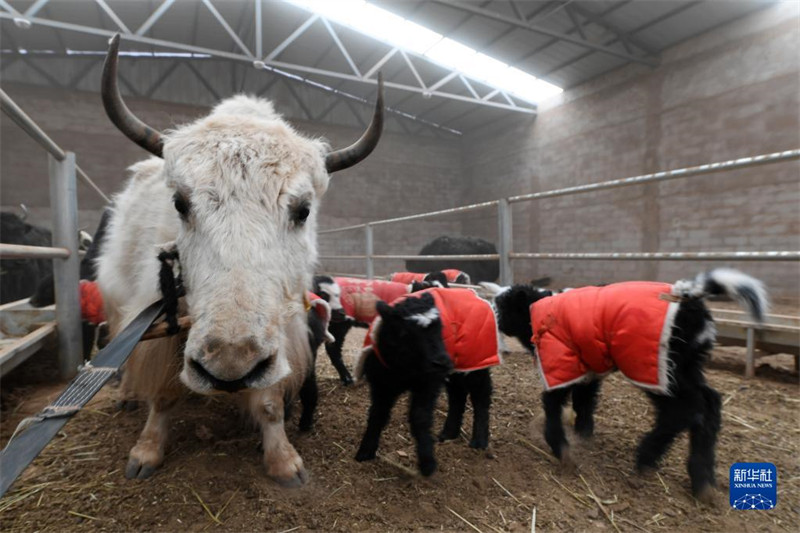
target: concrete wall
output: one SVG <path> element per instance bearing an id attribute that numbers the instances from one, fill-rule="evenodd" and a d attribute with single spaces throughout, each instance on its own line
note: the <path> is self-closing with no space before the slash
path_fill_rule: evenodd
<path id="1" fill-rule="evenodd" d="M 464 139 L 465 188 L 462 203 L 470 203 L 509 194 L 548 190 L 800 147 L 800 19 L 798 3 L 787 3 L 756 13 L 666 50 L 657 69 L 630 65 L 564 93 L 559 100 L 542 107 L 536 121 L 521 121 Z M 550 252 L 800 250 L 800 164 L 796 161 L 657 184 L 553 199 L 515 205 L 515 249 Z M 518 281 L 551 274 L 561 286 L 632 279 L 674 280 L 720 263 L 558 261 L 518 262 L 514 267 Z M 797 263 L 743 263 L 734 265 L 766 280 L 776 296 L 798 300 L 798 273 Z"/>
<path id="2" fill-rule="evenodd" d="M 335 174 L 322 208 L 320 226 L 330 228 L 456 206 L 458 198 L 437 192 L 454 188 L 460 173 L 460 141 L 385 134 L 375 152 L 357 167 Z M 112 195 L 123 186 L 127 166 L 149 155 L 118 132 L 106 117 L 97 93 L 44 88 L 28 85 L 4 83 L 3 88 L 63 149 L 76 152 L 79 164 L 104 192 Z M 46 153 L 4 115 L 0 119 L 0 139 L 2 146 L 0 157 L 0 196 L 3 210 L 19 211 L 19 203 L 25 203 L 31 210 L 31 222 L 49 227 L 49 198 Z M 416 226 L 408 224 L 401 227 L 376 230 L 376 253 L 417 253 L 432 232 L 451 232 L 460 230 L 459 221 L 442 222 L 438 221 Z M 208 112 L 208 108 L 139 99 L 129 99 L 128 104 L 142 120 L 159 129 L 165 129 L 185 123 Z M 325 137 L 334 148 L 350 145 L 363 131 L 351 128 L 292 121 L 296 128 L 305 134 Z M 104 201 L 85 185 L 79 185 L 80 225 L 92 229 L 96 227 Z M 321 253 L 338 254 L 363 253 L 362 231 L 322 239 Z M 323 264 L 326 269 L 358 273 L 363 272 L 363 262 L 337 262 Z M 376 265 L 377 272 L 387 272 L 398 269 L 401 265 L 395 262 Z"/>

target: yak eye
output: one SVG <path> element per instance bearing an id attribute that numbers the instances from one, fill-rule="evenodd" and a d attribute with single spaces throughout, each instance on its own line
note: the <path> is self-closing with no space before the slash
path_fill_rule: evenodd
<path id="1" fill-rule="evenodd" d="M 177 193 L 173 196 L 173 200 L 175 208 L 183 219 L 187 216 L 189 212 L 189 206 L 188 202 L 184 199 L 185 198 Z"/>
<path id="2" fill-rule="evenodd" d="M 309 204 L 303 203 L 293 209 L 292 214 L 292 219 L 295 224 L 299 225 L 303 225 L 310 214 L 310 209 Z"/>

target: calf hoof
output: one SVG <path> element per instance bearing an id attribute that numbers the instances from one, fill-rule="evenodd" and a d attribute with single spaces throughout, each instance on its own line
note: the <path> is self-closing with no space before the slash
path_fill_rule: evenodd
<path id="1" fill-rule="evenodd" d="M 482 438 L 474 438 L 469 442 L 469 447 L 475 449 L 486 450 L 488 447 L 488 439 Z"/>
<path id="2" fill-rule="evenodd" d="M 578 437 L 582 439 L 590 439 L 593 435 L 593 427 L 585 427 L 575 426 L 575 432 Z"/>
<path id="3" fill-rule="evenodd" d="M 694 492 L 694 497 L 702 503 L 716 507 L 720 499 L 719 495 L 712 485 L 706 485 Z"/>
<path id="4" fill-rule="evenodd" d="M 640 463 L 636 465 L 636 470 L 639 475 L 643 477 L 653 476 L 658 470 L 656 465 Z"/>
<path id="5" fill-rule="evenodd" d="M 376 458 L 376 450 L 369 450 L 359 449 L 355 457 L 355 461 L 361 462 L 373 460 Z"/>
<path id="6" fill-rule="evenodd" d="M 458 429 L 454 430 L 443 429 L 439 434 L 438 437 L 439 442 L 443 442 L 458 439 L 460 432 Z"/>
<path id="7" fill-rule="evenodd" d="M 572 457 L 569 449 L 565 447 L 562 451 L 560 459 L 561 468 L 563 472 L 568 474 L 572 474 L 576 473 L 577 469 L 577 465 Z"/>
<path id="8" fill-rule="evenodd" d="M 156 471 L 163 461 L 163 453 L 157 450 L 152 450 L 150 446 L 137 445 L 130 452 L 129 460 L 126 466 L 125 475 L 126 479 L 144 479 L 148 478 Z"/>
<path id="9" fill-rule="evenodd" d="M 352 377 L 348 374 L 348 375 L 343 376 L 340 378 L 344 386 L 348 386 L 353 385 L 354 381 Z"/>
<path id="10" fill-rule="evenodd" d="M 421 459 L 419 463 L 419 468 L 420 472 L 423 476 L 428 477 L 432 475 L 437 469 L 437 463 L 435 458 L 429 458 L 427 459 Z"/>
<path id="11" fill-rule="evenodd" d="M 313 423 L 314 425 L 313 419 L 307 420 L 300 419 L 298 426 L 298 429 L 302 432 L 308 432 L 312 430 L 313 428 Z"/>

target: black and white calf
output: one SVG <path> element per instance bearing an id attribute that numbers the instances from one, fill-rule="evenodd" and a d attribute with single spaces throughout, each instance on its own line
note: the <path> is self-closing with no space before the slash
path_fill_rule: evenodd
<path id="1" fill-rule="evenodd" d="M 307 314 L 308 320 L 308 339 L 314 364 L 310 365 L 305 379 L 299 393 L 299 397 L 301 405 L 301 414 L 298 428 L 302 431 L 308 431 L 312 428 L 314 415 L 318 401 L 318 390 L 316 378 L 316 355 L 320 345 L 332 342 L 333 338 L 328 329 L 331 319 L 331 310 L 329 304 L 324 300 L 309 295 L 309 300 L 308 304 L 310 308 Z M 286 401 L 287 411 L 284 417 L 288 420 L 290 401 Z"/>
<path id="2" fill-rule="evenodd" d="M 389 290 L 385 293 L 381 290 L 388 286 L 388 282 L 380 282 L 370 289 L 370 295 L 376 296 L 369 302 L 364 302 L 364 306 L 352 305 L 347 306 L 343 304 L 343 291 L 336 278 L 324 275 L 315 276 L 313 282 L 313 292 L 323 299 L 329 304 L 331 311 L 331 321 L 328 329 L 334 340 L 325 344 L 326 351 L 343 384 L 347 386 L 353 384 L 353 379 L 343 360 L 342 349 L 345 338 L 352 327 L 368 328 L 376 313 L 374 306 L 377 299 L 389 294 L 395 297 L 401 294 L 415 292 L 433 287 L 447 287 L 448 283 L 443 273 L 438 273 L 434 281 L 415 281 L 401 287 L 399 293 L 395 290 Z M 357 283 L 362 280 L 348 279 L 349 283 Z M 391 284 L 397 286 L 401 284 Z"/>
<path id="3" fill-rule="evenodd" d="M 577 435 L 591 437 L 594 428 L 593 415 L 602 374 L 618 369 L 648 395 L 656 409 L 655 428 L 643 437 L 637 449 L 636 465 L 639 472 L 655 468 L 678 434 L 688 429 L 690 440 L 688 469 L 693 496 L 707 501 L 713 498 L 716 438 L 721 424 L 721 396 L 704 380 L 703 367 L 708 358 L 716 335 L 713 319 L 703 300 L 708 296 L 726 296 L 739 302 L 757 322 L 762 321 L 768 306 L 767 294 L 761 282 L 736 270 L 720 268 L 698 275 L 695 280 L 682 280 L 673 285 L 633 282 L 612 284 L 605 287 L 587 287 L 552 296 L 549 291 L 521 285 L 504 288 L 493 285 L 484 285 L 493 293 L 499 328 L 502 332 L 515 337 L 535 356 L 546 388 L 542 396 L 546 418 L 545 438 L 556 457 L 569 464 L 568 446 L 561 420 L 561 410 L 571 393 Z"/>
<path id="4" fill-rule="evenodd" d="M 490 305 L 467 289 L 450 289 L 434 288 L 402 299 L 390 305 L 380 301 L 377 306 L 379 314 L 370 331 L 356 371 L 357 378 L 365 377 L 370 386 L 371 400 L 366 430 L 356 457 L 359 462 L 375 458 L 382 432 L 388 422 L 392 408 L 402 393 L 410 391 L 409 425 L 417 444 L 418 463 L 421 474 L 429 477 L 436 469 L 432 435 L 433 411 L 442 386 L 447 382 L 448 414 L 443 428 L 439 435 L 439 441 L 455 439 L 459 437 L 468 394 L 473 406 L 474 414 L 471 447 L 486 450 L 489 440 L 489 417 L 492 389 L 489 367 L 499 364 L 496 324 Z"/>

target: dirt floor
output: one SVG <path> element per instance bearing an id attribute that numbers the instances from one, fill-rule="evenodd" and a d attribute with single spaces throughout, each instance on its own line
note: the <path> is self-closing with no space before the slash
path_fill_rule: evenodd
<path id="1" fill-rule="evenodd" d="M 742 380 L 744 355 L 740 348 L 718 348 L 707 378 L 723 397 L 723 426 L 717 451 L 718 505 L 699 505 L 688 493 L 687 436 L 682 436 L 665 459 L 659 473 L 641 477 L 632 472 L 637 439 L 651 426 L 653 411 L 644 395 L 615 374 L 604 382 L 594 438 L 582 443 L 570 435 L 580 470 L 573 474 L 562 472 L 550 454 L 541 434 L 540 385 L 529 356 L 519 351 L 505 357 L 505 364 L 493 372 L 492 444 L 488 453 L 470 450 L 465 439 L 437 446 L 440 469 L 430 480 L 411 475 L 395 465 L 415 468 L 415 452 L 406 424 L 406 402 L 397 406 L 379 452 L 389 460 L 357 464 L 353 459 L 366 420 L 368 389 L 342 387 L 323 352 L 318 361 L 321 397 L 315 430 L 300 435 L 293 420 L 288 435 L 303 457 L 312 479 L 304 489 L 283 490 L 264 477 L 256 434 L 225 399 L 191 397 L 178 410 L 164 467 L 148 481 L 127 481 L 123 475 L 127 455 L 143 425 L 146 411 L 120 412 L 115 408 L 116 389 L 108 387 L 71 421 L 0 502 L 0 525 L 3 531 L 379 531 L 400 530 L 490 531 L 531 531 L 531 516 L 536 509 L 536 531 L 796 531 L 800 522 L 800 439 L 798 378 L 789 355 L 760 358 L 756 380 Z M 19 420 L 34 413 L 58 394 L 64 384 L 52 384 L 45 354 L 3 381 L 1 437 L 5 443 Z M 773 511 L 734 511 L 727 504 L 728 469 L 733 462 L 774 462 L 779 471 L 778 504 Z M 364 333 L 359 329 L 349 335 L 347 357 L 354 357 Z M 443 422 L 446 403 L 443 395 L 436 421 L 437 431 Z"/>

